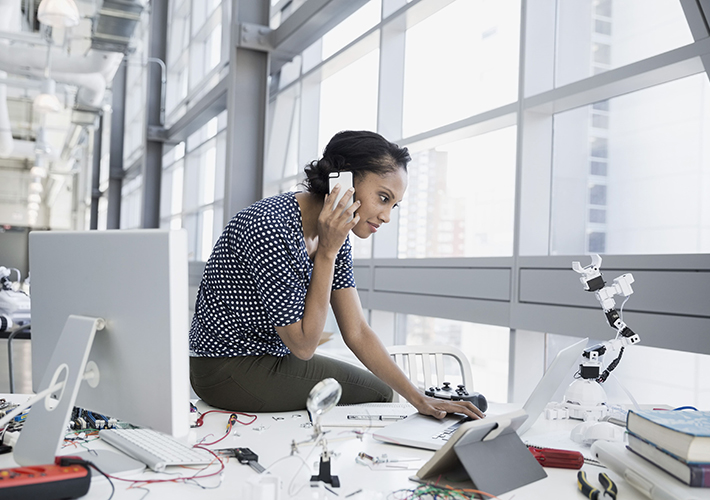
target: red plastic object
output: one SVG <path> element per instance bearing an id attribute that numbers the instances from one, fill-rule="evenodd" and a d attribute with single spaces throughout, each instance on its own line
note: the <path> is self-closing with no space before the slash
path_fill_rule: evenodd
<path id="1" fill-rule="evenodd" d="M 53 464 L 48 465 L 28 466 L 4 469 L 0 469 L 0 497 L 4 500 L 47 500 L 80 498 L 88 492 L 91 481 L 91 473 L 86 465 L 76 464 L 64 466 Z"/>
<path id="2" fill-rule="evenodd" d="M 528 448 L 540 464 L 544 467 L 580 469 L 584 463 L 584 456 L 579 452 L 575 451 L 545 448 L 539 448 L 532 446 L 528 446 Z"/>

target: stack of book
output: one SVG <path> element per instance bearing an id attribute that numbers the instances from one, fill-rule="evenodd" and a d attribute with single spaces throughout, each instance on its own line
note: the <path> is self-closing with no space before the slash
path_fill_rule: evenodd
<path id="1" fill-rule="evenodd" d="M 628 448 L 632 451 L 690 486 L 710 488 L 710 412 L 706 411 L 635 410 L 628 412 L 627 422 L 628 438 Z"/>

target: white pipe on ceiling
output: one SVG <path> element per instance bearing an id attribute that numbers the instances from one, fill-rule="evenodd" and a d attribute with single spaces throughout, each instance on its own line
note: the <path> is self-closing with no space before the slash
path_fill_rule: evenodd
<path id="1" fill-rule="evenodd" d="M 52 71 L 68 73 L 100 73 L 107 79 L 112 78 L 117 66 L 116 59 L 120 63 L 123 57 L 122 53 L 102 51 L 91 49 L 85 54 L 68 55 L 62 47 L 52 45 L 51 50 Z M 13 69 L 34 70 L 44 70 L 47 59 L 47 46 L 29 46 L 13 45 L 12 50 L 0 51 L 0 68 L 9 72 Z M 0 0 L 0 14 L 2 10 L 2 4 L 11 1 L 19 2 L 20 0 Z"/>
<path id="2" fill-rule="evenodd" d="M 52 64 L 51 75 L 55 80 L 78 88 L 76 98 L 76 104 L 97 107 L 101 106 L 107 83 L 112 80 L 124 54 L 91 49 L 84 54 L 68 55 L 62 47 L 50 47 Z M 0 49 L 0 80 L 7 78 L 7 73 L 20 72 L 43 78 L 47 61 L 47 46 L 12 45 L 12 51 L 6 48 Z M 7 105 L 6 84 L 0 84 L 0 158 L 12 155 L 13 141 Z M 21 0 L 0 0 L 0 32 L 8 33 L 17 32 L 22 24 Z M 10 40 L 6 38 L 1 38 L 0 45 L 8 46 Z"/>
<path id="3" fill-rule="evenodd" d="M 8 158 L 13 153 L 14 145 L 14 141 L 12 135 L 11 127 L 7 102 L 7 88 L 5 84 L 0 84 L 0 158 Z M 6 73 L 0 71 L 0 78 L 6 78 Z"/>
<path id="4" fill-rule="evenodd" d="M 1 83 L 0 88 L 0 158 L 8 158 L 13 152 L 14 146 L 7 102 L 7 86 Z M 12 27 L 20 26 L 21 19 L 20 10 L 20 0 L 0 0 L 0 30 L 6 31 Z M 0 71 L 0 78 L 7 78 L 7 73 Z M 4 47 L 0 50 L 0 54 L 10 52 Z M 4 40 L 0 42 L 0 46 L 8 44 Z"/>

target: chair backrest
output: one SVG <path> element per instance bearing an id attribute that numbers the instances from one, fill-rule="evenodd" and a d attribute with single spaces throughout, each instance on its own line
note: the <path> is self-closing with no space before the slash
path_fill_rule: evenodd
<path id="1" fill-rule="evenodd" d="M 470 364 L 464 353 L 460 350 L 454 347 L 438 345 L 431 346 L 419 345 L 396 345 L 387 348 L 394 361 L 407 375 L 411 381 L 424 390 L 430 387 L 440 387 L 445 382 L 451 382 L 455 387 L 459 379 L 464 384 L 469 392 L 473 392 L 473 379 Z M 452 380 L 449 380 L 451 373 L 447 375 L 444 367 L 453 365 L 445 361 L 453 359 L 459 367 L 460 375 Z M 402 400 L 401 395 L 397 400 Z"/>

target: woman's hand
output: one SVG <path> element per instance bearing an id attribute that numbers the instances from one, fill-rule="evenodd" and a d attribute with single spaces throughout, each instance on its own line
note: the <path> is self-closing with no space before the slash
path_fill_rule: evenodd
<path id="1" fill-rule="evenodd" d="M 318 218 L 318 253 L 322 252 L 327 255 L 334 257 L 342 246 L 350 230 L 359 222 L 360 218 L 355 212 L 360 205 L 360 200 L 355 201 L 349 208 L 345 208 L 355 189 L 350 188 L 335 206 L 333 201 L 337 199 L 338 192 L 343 188 L 339 185 L 336 185 L 331 193 L 326 195 L 323 206 Z"/>
<path id="2" fill-rule="evenodd" d="M 458 413 L 463 414 L 475 420 L 481 418 L 485 418 L 485 414 L 478 409 L 474 404 L 468 401 L 457 401 L 445 400 L 424 396 L 423 399 L 414 404 L 420 414 L 435 416 L 435 418 L 442 419 L 449 413 Z"/>

